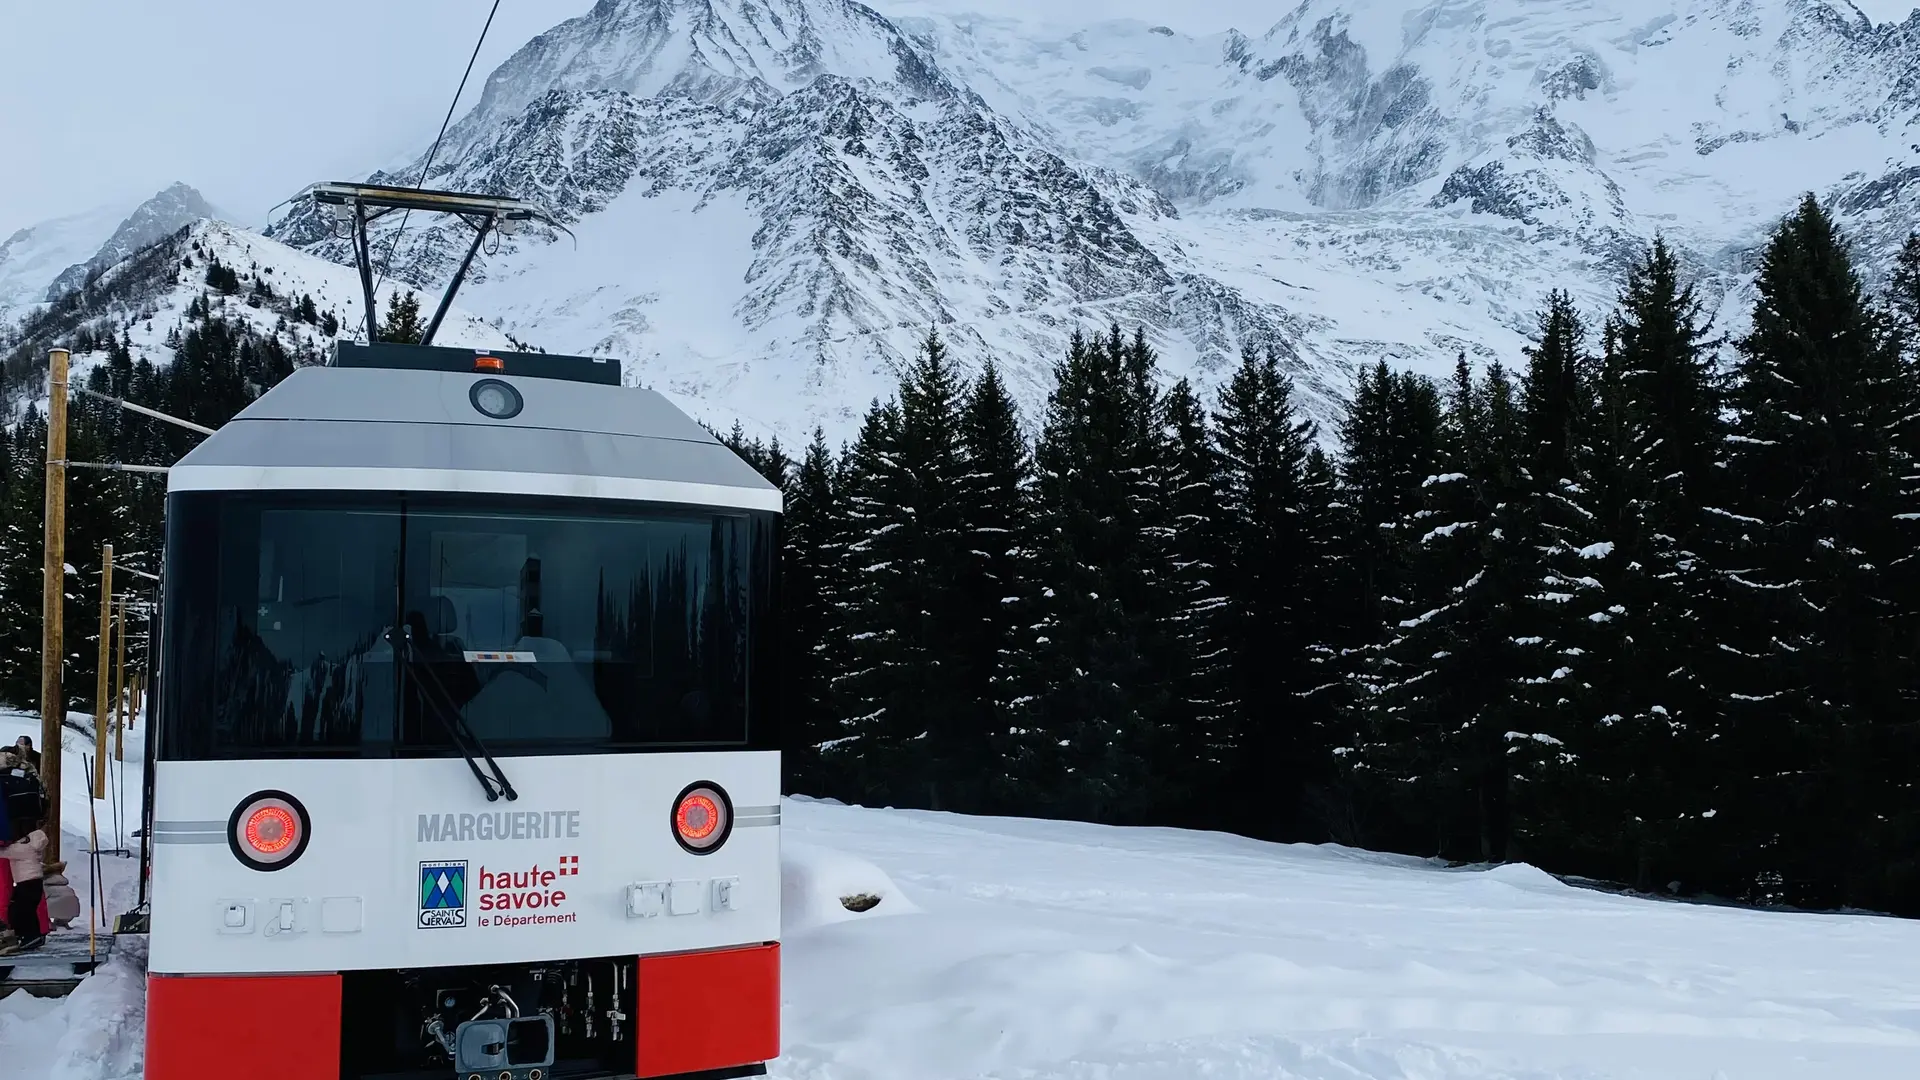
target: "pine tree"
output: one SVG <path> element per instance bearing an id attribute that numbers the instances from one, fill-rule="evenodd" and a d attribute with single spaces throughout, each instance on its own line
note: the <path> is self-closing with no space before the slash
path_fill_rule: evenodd
<path id="1" fill-rule="evenodd" d="M 964 442 L 964 385 L 940 338 L 931 330 L 900 386 L 901 417 L 900 464 L 908 482 L 909 498 L 902 503 L 905 549 L 912 561 L 911 593 L 898 609 L 915 631 L 915 647 L 922 660 L 902 687 L 898 720 L 905 720 L 910 707 L 920 715 L 896 731 L 905 743 L 919 743 L 917 772 L 923 777 L 925 805 L 933 809 L 972 809 L 983 802 L 992 730 L 981 682 L 972 679 L 965 644 L 971 621 L 962 588 L 972 562 L 966 492 L 969 469 Z"/>
<path id="2" fill-rule="evenodd" d="M 240 283 L 237 273 L 210 256 L 204 280 L 207 284 L 225 295 L 233 295 L 239 291 Z"/>
<path id="3" fill-rule="evenodd" d="M 784 620 L 781 670 L 784 696 L 783 759 L 788 790 L 822 795 L 829 780 L 821 767 L 821 744 L 833 736 L 833 707 L 830 645 L 836 627 L 833 608 L 835 563 L 830 559 L 830 545 L 837 532 L 841 510 L 835 463 L 821 428 L 816 428 L 806 453 L 786 484 L 781 565 Z"/>
<path id="4" fill-rule="evenodd" d="M 1528 671 L 1516 640 L 1526 597 L 1537 580 L 1537 562 L 1525 545 L 1517 498 L 1524 436 L 1510 381 L 1500 364 L 1491 365 L 1483 382 L 1475 384 L 1462 355 L 1450 390 L 1440 461 L 1446 472 L 1427 478 L 1425 497 L 1409 523 L 1418 540 L 1408 596 L 1387 643 L 1375 652 L 1363 687 L 1370 720 L 1369 741 L 1356 748 L 1356 764 L 1400 793 L 1403 813 L 1431 825 L 1433 851 L 1497 861 L 1505 858 L 1511 823 L 1507 733 L 1514 731 L 1516 684 Z"/>
<path id="5" fill-rule="evenodd" d="M 1920 361 L 1920 233 L 1910 233 L 1899 254 L 1891 277 L 1888 305 L 1903 327 L 1908 345 L 1916 359 Z"/>
<path id="6" fill-rule="evenodd" d="M 958 635 L 964 623 L 958 591 L 966 560 L 959 494 L 966 468 L 960 444 L 960 385 L 940 339 L 930 335 L 912 367 L 902 377 L 898 403 L 877 409 L 855 450 L 857 466 L 848 488 L 849 523 L 858 539 L 848 547 L 860 576 L 848 585 L 844 612 L 850 639 L 849 668 L 838 686 L 859 742 L 864 790 L 896 804 L 943 808 L 955 799 L 978 798 L 974 788 L 987 773 L 988 723 L 981 707 L 980 687 L 966 684 Z"/>
<path id="7" fill-rule="evenodd" d="M 1599 659 L 1592 647 L 1606 599 L 1593 565 L 1609 551 L 1598 535 L 1590 444 L 1593 409 L 1584 324 L 1567 292 L 1554 290 L 1539 316 L 1534 343 L 1525 349 L 1528 365 L 1522 379 L 1523 440 L 1516 540 L 1526 546 L 1539 574 L 1519 613 L 1522 662 L 1530 669 L 1515 690 L 1521 736 L 1508 751 L 1515 790 L 1515 834 L 1526 843 L 1528 858 L 1553 857 L 1576 847 L 1582 824 L 1574 814 L 1581 788 L 1576 779 L 1584 710 L 1591 707 Z"/>
<path id="8" fill-rule="evenodd" d="M 728 434 L 713 432 L 723 445 L 736 454 L 769 483 L 784 489 L 789 480 L 793 463 L 781 447 L 777 435 L 767 441 L 747 437 L 741 424 L 737 419 Z"/>
<path id="9" fill-rule="evenodd" d="M 1665 242 L 1657 237 L 1647 254 L 1630 268 L 1614 313 L 1606 320 L 1587 443 L 1598 558 L 1590 562 L 1603 604 L 1587 613 L 1589 660 L 1583 675 L 1590 701 L 1577 730 L 1579 792 L 1566 792 L 1563 801 L 1584 813 L 1570 840 L 1578 858 L 1600 875 L 1645 889 L 1679 879 L 1697 883 L 1711 877 L 1717 759 L 1711 751 L 1720 728 L 1719 579 L 1712 568 L 1725 515 L 1719 511 L 1725 449 L 1724 394 L 1704 311 Z"/>
<path id="10" fill-rule="evenodd" d="M 1161 442 L 1151 378 L 1154 356 L 1139 333 L 1129 345 L 1116 325 L 1104 339 L 1074 336 L 1060 364 L 1036 450 L 1036 614 L 1020 664 L 1027 689 L 1016 736 L 1009 740 L 1009 772 L 1045 812 L 1108 821 L 1137 821 L 1151 803 L 1150 762 L 1165 720 L 1172 647 L 1174 591 L 1164 577 L 1164 502 L 1160 501 Z"/>
<path id="11" fill-rule="evenodd" d="M 1361 370 L 1340 422 L 1336 498 L 1329 508 L 1334 548 L 1326 584 L 1332 596 L 1314 652 L 1324 667 L 1322 696 L 1330 697 L 1338 727 L 1329 743 L 1344 775 L 1340 790 L 1321 806 L 1320 815 L 1332 834 L 1357 845 L 1367 839 L 1383 842 L 1393 834 L 1367 835 L 1369 796 L 1379 791 L 1355 750 L 1371 738 L 1367 700 L 1368 666 L 1391 636 L 1387 630 L 1409 600 L 1417 534 L 1409 534 L 1429 477 L 1439 474 L 1443 406 L 1437 386 L 1423 375 L 1390 372 L 1385 362 Z"/>
<path id="12" fill-rule="evenodd" d="M 964 563 L 957 595 L 961 613 L 959 641 L 963 683 L 975 688 L 989 740 L 983 749 L 986 775 L 972 799 L 981 809 L 1007 799 L 1011 780 L 1004 768 L 1007 745 L 1016 722 L 1019 681 L 1015 656 L 1023 639 L 1022 629 L 1033 612 L 1031 552 L 1027 548 L 1032 496 L 1032 456 L 1013 402 L 990 359 L 967 392 L 961 419 L 961 440 L 968 465 L 959 491 Z"/>
<path id="13" fill-rule="evenodd" d="M 319 323 L 319 314 L 310 294 L 302 293 L 297 309 L 297 316 L 302 322 L 312 325 Z"/>
<path id="14" fill-rule="evenodd" d="M 39 704 L 44 525 L 44 467 L 47 431 L 45 417 L 31 406 L 10 433 L 0 429 L 0 438 L 10 442 L 9 467 L 0 488 L 6 504 L 0 506 L 0 701 L 22 710 L 37 710 Z"/>
<path id="15" fill-rule="evenodd" d="M 1219 461 L 1219 524 L 1227 564 L 1234 569 L 1222 588 L 1221 638 L 1227 649 L 1234 790 L 1245 792 L 1249 800 L 1241 812 L 1256 835 L 1297 839 L 1301 823 L 1301 794 L 1329 748 L 1319 745 L 1323 734 L 1307 723 L 1300 697 L 1318 681 L 1308 664 L 1308 649 L 1315 639 L 1315 612 L 1303 606 L 1311 596 L 1309 559 L 1315 549 L 1305 483 L 1313 426 L 1297 416 L 1276 352 L 1247 350 L 1223 393 L 1214 423 Z"/>
<path id="16" fill-rule="evenodd" d="M 409 289 L 397 289 L 390 295 L 386 315 L 379 329 L 380 341 L 410 344 L 417 344 L 421 341 L 425 328 L 420 317 L 420 304 L 418 296 Z"/>
<path id="17" fill-rule="evenodd" d="M 1742 769 L 1731 829 L 1760 843 L 1748 862 L 1778 874 L 1781 897 L 1802 904 L 1880 906 L 1889 891 L 1882 872 L 1892 728 L 1904 719 L 1904 683 L 1911 671 L 1911 638 L 1901 638 L 1916 601 L 1899 593 L 1889 566 L 1903 554 L 1899 515 L 1905 512 L 1899 430 L 1911 420 L 1915 392 L 1885 321 L 1868 307 L 1844 241 L 1827 213 L 1810 194 L 1776 232 L 1762 259 L 1751 331 L 1738 345 L 1741 358 L 1731 473 L 1745 556 L 1733 580 L 1741 590 L 1728 634 L 1747 663 L 1740 683 L 1728 688 L 1745 703 L 1729 740 Z"/>
<path id="18" fill-rule="evenodd" d="M 1893 593 L 1908 600 L 1908 609 L 1895 620 L 1894 647 L 1903 650 L 1907 661 L 1901 678 L 1903 709 L 1910 716 L 1920 705 L 1920 672 L 1914 669 L 1920 653 L 1920 628 L 1913 627 L 1912 598 L 1920 595 L 1920 409 L 1912 405 L 1920 393 L 1920 234 L 1910 234 L 1898 258 L 1888 304 L 1903 331 L 1905 347 L 1903 377 L 1910 414 L 1895 432 L 1895 463 L 1900 472 L 1900 513 L 1896 515 L 1898 557 L 1887 569 Z M 1886 821 L 1882 851 L 1890 887 L 1887 908 L 1910 915 L 1920 911 L 1920 759 L 1911 738 L 1890 748 L 1898 755 L 1885 772 L 1888 784 L 1879 802 Z"/>
<path id="19" fill-rule="evenodd" d="M 873 677 L 879 654 L 892 648 L 897 628 L 880 622 L 870 613 L 877 592 L 896 587 L 888 580 L 902 572 L 897 563 L 873 552 L 875 538 L 883 536 L 892 515 L 882 495 L 897 465 L 900 419 L 897 401 L 872 401 L 858 434 L 841 460 L 839 485 L 842 513 L 828 549 L 830 559 L 840 565 L 844 588 L 828 595 L 839 648 L 829 668 L 829 686 L 836 704 L 834 732 L 820 744 L 823 768 L 850 797 L 863 797 L 873 784 L 871 761 L 880 757 L 885 737 L 865 683 Z"/>
<path id="20" fill-rule="evenodd" d="M 1311 766 L 1305 776 L 1297 831 L 1303 840 L 1353 842 L 1359 835 L 1349 789 L 1336 750 L 1351 745 L 1350 711 L 1343 644 L 1352 640 L 1353 582 L 1347 511 L 1342 499 L 1337 466 L 1318 444 L 1309 447 L 1301 474 L 1299 532 L 1303 542 L 1301 593 L 1294 606 L 1301 615 L 1302 656 L 1297 675 L 1300 725 L 1308 737 Z"/>
<path id="21" fill-rule="evenodd" d="M 1231 695 L 1228 644 L 1224 627 L 1230 569 L 1219 522 L 1220 462 L 1206 410 L 1184 378 L 1171 387 L 1162 405 L 1162 424 L 1169 447 L 1166 488 L 1169 514 L 1168 558 L 1169 584 L 1176 598 L 1172 640 L 1183 663 L 1173 683 L 1162 753 L 1156 760 L 1156 778 L 1164 793 L 1158 802 L 1169 820 L 1200 825 L 1218 819 L 1211 795 L 1227 783 L 1234 756 L 1236 705 Z"/>

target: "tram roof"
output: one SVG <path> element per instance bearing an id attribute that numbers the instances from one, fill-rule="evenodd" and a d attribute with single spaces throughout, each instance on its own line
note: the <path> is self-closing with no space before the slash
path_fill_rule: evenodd
<path id="1" fill-rule="evenodd" d="M 315 490 L 446 491 L 604 498 L 779 511 L 781 491 L 656 391 L 488 372 L 326 366 L 298 369 L 182 458 L 170 471 L 169 490 Z M 509 419 L 496 419 L 481 412 L 470 396 L 477 382 L 504 381 L 520 394 L 524 407 Z"/>

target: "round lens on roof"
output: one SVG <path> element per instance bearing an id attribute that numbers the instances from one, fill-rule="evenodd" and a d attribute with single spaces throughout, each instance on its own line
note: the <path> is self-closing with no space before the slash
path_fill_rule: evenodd
<path id="1" fill-rule="evenodd" d="M 497 379 L 482 379 L 474 384 L 470 392 L 470 399 L 475 408 L 483 414 L 495 419 L 508 419 L 518 414 L 523 407 L 523 399 L 517 390 L 509 384 Z"/>

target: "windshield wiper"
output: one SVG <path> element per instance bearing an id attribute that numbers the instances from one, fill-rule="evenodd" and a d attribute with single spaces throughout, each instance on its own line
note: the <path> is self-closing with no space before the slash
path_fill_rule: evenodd
<path id="1" fill-rule="evenodd" d="M 502 770 L 452 701 L 452 697 L 430 666 L 419 658 L 410 627 L 402 626 L 399 631 L 404 643 L 405 663 L 403 674 L 416 668 L 424 672 L 441 698 L 429 702 L 427 693 L 421 695 L 422 705 L 429 705 L 456 748 L 460 751 L 490 802 L 496 801 L 503 795 L 510 801 L 516 801 L 518 796 Z M 476 760 L 476 755 L 485 760 L 492 775 L 491 779 L 482 772 Z M 403 681 L 401 691 L 404 696 L 405 686 Z"/>

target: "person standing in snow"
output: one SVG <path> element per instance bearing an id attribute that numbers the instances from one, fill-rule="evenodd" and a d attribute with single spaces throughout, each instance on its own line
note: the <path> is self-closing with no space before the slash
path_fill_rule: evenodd
<path id="1" fill-rule="evenodd" d="M 0 949 L 10 946 L 18 940 L 12 929 L 8 909 L 10 905 L 13 879 L 9 860 L 0 856 Z M 14 835 L 8 808 L 8 800 L 0 793 L 0 836 L 10 837 Z M 0 750 L 0 773 L 10 769 L 12 762 L 11 754 Z"/>
<path id="2" fill-rule="evenodd" d="M 10 866 L 13 878 L 13 889 L 7 911 L 7 918 L 17 937 L 17 942 L 0 950 L 0 955 L 11 955 L 41 947 L 46 939 L 39 915 L 43 889 L 44 853 L 48 843 L 47 835 L 37 827 L 28 832 L 24 825 L 16 827 L 15 840 L 0 850 L 0 854 Z"/>
<path id="3" fill-rule="evenodd" d="M 36 938 L 46 931 L 47 921 L 39 915 L 44 906 L 44 891 L 40 892 L 33 915 L 24 923 L 15 922 L 12 911 L 13 882 L 21 878 L 12 869 L 12 860 L 6 857 L 7 840 L 30 834 L 44 822 L 47 806 L 44 788 L 35 769 L 17 754 L 17 746 L 0 750 L 0 806 L 5 809 L 0 818 L 7 822 L 0 832 L 0 883 L 0 916 L 18 938 Z"/>
<path id="4" fill-rule="evenodd" d="M 22 826 L 31 829 L 43 821 L 47 808 L 46 793 L 37 770 L 27 761 L 19 756 L 15 753 L 0 751 L 0 801 L 5 801 L 8 816 L 15 829 Z M 14 834 L 12 830 L 0 834 L 0 838 L 9 838 Z"/>
<path id="5" fill-rule="evenodd" d="M 41 762 L 39 752 L 35 749 L 31 737 L 23 734 L 17 740 L 13 751 L 28 765 L 38 772 Z"/>

